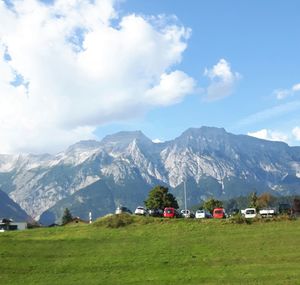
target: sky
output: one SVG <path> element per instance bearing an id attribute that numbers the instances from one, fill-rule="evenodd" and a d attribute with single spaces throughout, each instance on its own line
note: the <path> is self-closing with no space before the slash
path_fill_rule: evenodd
<path id="1" fill-rule="evenodd" d="M 188 128 L 206 126 L 221 127 L 234 134 L 244 134 L 270 140 L 283 141 L 292 146 L 300 146 L 300 53 L 299 18 L 300 0 L 246 0 L 242 1 L 230 0 L 122 0 L 43 0 L 0 0 L 0 153 L 55 153 L 80 140 L 93 139 L 100 140 L 106 135 L 121 131 L 141 130 L 145 135 L 156 142 L 174 139 Z"/>

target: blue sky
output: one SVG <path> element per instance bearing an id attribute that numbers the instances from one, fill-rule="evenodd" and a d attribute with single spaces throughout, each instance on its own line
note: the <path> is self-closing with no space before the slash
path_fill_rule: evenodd
<path id="1" fill-rule="evenodd" d="M 192 34 L 188 42 L 188 47 L 184 53 L 180 68 L 198 80 L 200 86 L 205 86 L 206 82 L 203 76 L 203 71 L 217 62 L 222 57 L 229 62 L 234 70 L 240 73 L 242 77 L 232 95 L 220 100 L 212 102 L 204 102 L 198 94 L 188 97 L 180 104 L 164 108 L 159 108 L 150 112 L 139 122 L 134 122 L 133 129 L 137 126 L 151 136 L 166 139 L 174 137 L 190 126 L 195 127 L 203 125 L 222 127 L 231 132 L 245 134 L 263 129 L 271 130 L 291 136 L 290 131 L 300 124 L 300 111 L 299 107 L 281 114 L 275 110 L 270 117 L 259 121 L 251 120 L 247 123 L 242 123 L 259 112 L 266 112 L 289 102 L 299 102 L 300 94 L 279 101 L 274 93 L 278 89 L 288 89 L 300 82 L 300 41 L 299 32 L 300 20 L 298 13 L 300 6 L 299 1 L 225 1 L 182 1 L 178 0 L 152 1 L 131 0 L 126 2 L 123 8 L 124 13 L 131 11 L 148 15 L 161 14 L 176 15 L 182 24 L 192 29 Z M 299 145 L 295 138 L 290 137 L 288 142 Z"/>
<path id="2" fill-rule="evenodd" d="M 102 0 L 94 1 L 82 0 L 77 2 L 65 0 L 41 2 L 25 0 L 16 2 L 1 1 L 0 12 L 0 75 L 0 122 L 1 139 L 0 152 L 56 152 L 81 139 L 100 139 L 106 135 L 123 130 L 141 130 L 152 139 L 168 140 L 180 135 L 187 128 L 205 126 L 224 127 L 227 131 L 237 134 L 249 134 L 261 138 L 284 141 L 292 145 L 300 145 L 300 72 L 299 1 L 259 0 L 232 1 L 132 0 L 122 1 Z"/>

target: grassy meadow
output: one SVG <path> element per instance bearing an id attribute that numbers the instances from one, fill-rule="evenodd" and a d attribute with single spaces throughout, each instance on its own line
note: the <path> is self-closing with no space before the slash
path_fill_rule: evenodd
<path id="1" fill-rule="evenodd" d="M 100 220 L 91 225 L 78 225 L 53 228 L 44 228 L 15 232 L 0 233 L 0 284 L 103 284 L 231 284 L 300 284 L 300 220 L 292 221 L 281 221 L 257 222 L 250 224 L 232 224 L 227 221 L 219 220 L 165 220 L 158 218 L 131 217 L 129 222 L 124 221 L 127 226 L 115 228 L 108 227 L 122 226 L 112 218 Z"/>

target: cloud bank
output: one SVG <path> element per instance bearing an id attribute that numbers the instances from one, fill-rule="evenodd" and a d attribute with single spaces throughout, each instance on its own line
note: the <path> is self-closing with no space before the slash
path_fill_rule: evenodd
<path id="1" fill-rule="evenodd" d="M 276 131 L 269 130 L 265 129 L 261 129 L 261 130 L 254 132 L 248 132 L 248 135 L 254 137 L 267 140 L 274 141 L 279 141 L 288 142 L 288 137 L 286 134 Z"/>
<path id="2" fill-rule="evenodd" d="M 144 17 L 133 14 L 120 17 L 113 0 L 80 0 L 76 1 L 66 0 L 59 0 L 47 5 L 35 0 L 20 0 L 9 6 L 4 1 L 0 1 L 0 137 L 0 153 L 23 152 L 57 151 L 80 139 L 89 139 L 94 137 L 93 133 L 97 126 L 118 120 L 130 118 L 157 106 L 166 106 L 180 102 L 186 96 L 194 91 L 195 80 L 182 71 L 176 69 L 176 64 L 180 63 L 190 35 L 190 30 L 163 16 Z M 218 97 L 218 91 L 222 86 L 228 89 L 227 94 L 231 92 L 232 83 L 236 81 L 237 75 L 231 73 L 226 61 L 222 61 L 206 74 L 215 82 L 208 93 L 209 97 Z"/>
<path id="3" fill-rule="evenodd" d="M 297 126 L 292 129 L 288 130 L 286 130 L 283 132 L 272 130 L 267 129 L 263 129 L 253 132 L 248 132 L 247 134 L 254 137 L 267 140 L 274 141 L 281 141 L 290 144 L 300 141 L 300 127 Z"/>

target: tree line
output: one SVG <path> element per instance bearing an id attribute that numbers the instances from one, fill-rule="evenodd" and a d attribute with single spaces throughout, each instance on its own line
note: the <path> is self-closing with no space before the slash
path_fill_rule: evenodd
<path id="1" fill-rule="evenodd" d="M 227 200 L 219 200 L 212 197 L 201 203 L 190 208 L 192 210 L 204 209 L 212 213 L 214 208 L 217 208 L 221 207 L 225 208 L 228 213 L 230 213 L 237 209 L 254 208 L 258 209 L 277 207 L 280 203 L 284 203 L 288 204 L 293 208 L 293 212 L 300 213 L 300 196 L 274 196 L 269 193 L 263 193 L 259 195 L 255 191 L 246 196 L 242 196 L 234 198 Z M 144 202 L 146 208 L 151 209 L 158 209 L 163 210 L 167 207 L 172 207 L 178 210 L 179 205 L 174 195 L 170 193 L 168 188 L 160 185 L 158 185 L 149 191 L 147 199 Z M 62 224 L 66 224 L 73 219 L 70 209 L 66 208 L 63 214 L 62 219 Z"/>

